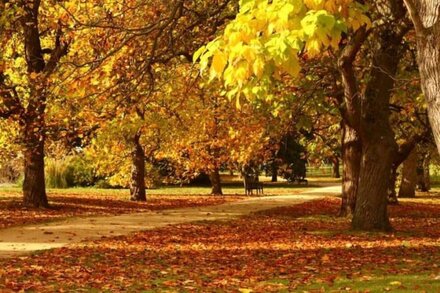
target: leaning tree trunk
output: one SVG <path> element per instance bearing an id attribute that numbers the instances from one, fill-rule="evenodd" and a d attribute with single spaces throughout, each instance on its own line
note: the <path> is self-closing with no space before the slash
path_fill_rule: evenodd
<path id="1" fill-rule="evenodd" d="M 129 198 L 133 201 L 146 201 L 145 173 L 145 154 L 142 146 L 140 142 L 140 133 L 136 133 L 133 140 L 134 148 L 131 155 L 132 161 L 131 181 L 130 186 L 130 193 L 131 197 Z"/>
<path id="2" fill-rule="evenodd" d="M 440 153 L 440 0 L 404 0 L 408 9 L 416 30 L 418 55 L 419 73 L 420 71 L 422 89 L 427 102 L 428 114 L 433 133 L 439 153 Z"/>
<path id="3" fill-rule="evenodd" d="M 221 195 L 223 194 L 222 189 L 220 176 L 218 168 L 214 168 L 216 169 L 210 171 L 209 176 L 210 181 L 212 186 L 211 194 L 214 195 Z"/>
<path id="4" fill-rule="evenodd" d="M 332 177 L 334 178 L 338 178 L 342 177 L 340 175 L 339 167 L 340 165 L 339 158 L 335 156 L 333 157 L 332 158 Z"/>
<path id="5" fill-rule="evenodd" d="M 402 171 L 402 178 L 398 194 L 399 198 L 415 198 L 415 193 L 417 181 L 417 151 L 414 149 L 410 154 L 408 158 L 404 161 Z"/>
<path id="6" fill-rule="evenodd" d="M 354 129 L 344 123 L 343 127 L 342 148 L 343 175 L 342 180 L 342 202 L 339 215 L 342 216 L 351 217 L 354 213 L 356 202 L 356 197 L 358 188 L 362 150 L 362 146 L 359 137 Z"/>

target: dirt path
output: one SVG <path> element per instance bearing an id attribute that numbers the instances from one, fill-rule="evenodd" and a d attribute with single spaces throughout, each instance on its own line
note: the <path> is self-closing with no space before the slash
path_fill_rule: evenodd
<path id="1" fill-rule="evenodd" d="M 36 251 L 60 247 L 88 240 L 94 240 L 106 236 L 124 235 L 138 231 L 157 228 L 169 225 L 204 220 L 222 220 L 240 216 L 263 210 L 300 203 L 306 201 L 340 193 L 341 186 L 322 187 L 306 190 L 300 194 L 280 196 L 271 196 L 251 198 L 240 201 L 220 205 L 195 208 L 189 208 L 130 214 L 126 214 L 118 216 L 107 216 L 80 218 L 71 218 L 63 221 L 44 224 L 38 224 L 4 229 L 0 230 L 0 257 L 9 257 Z"/>

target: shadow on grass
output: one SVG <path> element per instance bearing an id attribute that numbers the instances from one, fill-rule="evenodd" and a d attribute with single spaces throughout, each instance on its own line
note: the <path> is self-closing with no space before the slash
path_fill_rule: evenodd
<path id="1" fill-rule="evenodd" d="M 151 290 L 156 291 L 236 292 L 240 289 L 251 289 L 255 292 L 275 292 L 305 290 L 367 290 L 374 291 L 395 290 L 399 292 L 415 292 L 419 289 L 434 293 L 440 286 L 436 279 L 439 275 L 440 247 L 436 240 L 386 234 L 346 234 L 337 232 L 346 230 L 347 221 L 323 222 L 318 220 L 306 222 L 299 218 L 288 218 L 269 213 L 256 215 L 233 221 L 178 225 L 122 237 L 108 238 L 75 248 L 65 248 L 48 251 L 32 257 L 0 261 L 0 288 L 13 290 L 30 289 L 40 292 L 50 292 L 57 288 L 69 291 L 99 289 L 133 291 Z M 334 231 L 333 235 L 319 234 L 323 231 Z"/>

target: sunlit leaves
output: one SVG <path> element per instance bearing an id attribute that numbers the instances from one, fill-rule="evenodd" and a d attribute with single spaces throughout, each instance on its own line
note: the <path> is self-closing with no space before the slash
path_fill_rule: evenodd
<path id="1" fill-rule="evenodd" d="M 210 78 L 216 77 L 222 79 L 228 91 L 228 97 L 244 94 L 248 99 L 254 99 L 258 97 L 252 88 L 259 88 L 258 93 L 264 96 L 269 96 L 271 80 L 278 79 L 285 74 L 297 77 L 301 69 L 299 58 L 306 56 L 315 58 L 329 48 L 338 49 L 342 34 L 365 24 L 369 26 L 369 21 L 364 13 L 366 8 L 359 3 L 349 0 L 334 0 L 330 1 L 314 0 L 303 1 L 297 0 L 255 0 L 240 2 L 240 11 L 234 20 L 227 25 L 223 34 L 198 51 L 194 55 L 194 60 L 199 61 L 202 72 L 210 66 Z"/>

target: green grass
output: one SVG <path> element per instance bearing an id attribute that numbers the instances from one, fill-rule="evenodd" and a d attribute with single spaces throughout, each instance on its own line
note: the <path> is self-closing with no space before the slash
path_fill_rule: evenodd
<path id="1" fill-rule="evenodd" d="M 315 187 L 321 184 L 333 184 L 338 183 L 338 179 L 331 180 L 328 178 L 309 178 L 309 185 L 303 185 L 291 184 L 284 181 L 274 183 L 269 182 L 270 178 L 262 176 L 260 180 L 264 182 L 264 195 L 277 195 L 294 194 L 300 192 L 305 189 Z M 49 195 L 75 194 L 82 195 L 98 195 L 126 198 L 129 193 L 129 189 L 102 189 L 91 187 L 76 187 L 63 189 L 51 188 L 47 189 Z M 187 186 L 171 185 L 169 186 L 165 186 L 155 189 L 147 189 L 147 195 L 209 195 L 211 191 L 211 186 Z M 234 176 L 234 178 L 227 178 L 223 184 L 223 193 L 226 195 L 244 195 L 244 190 L 243 185 L 238 176 Z M 0 185 L 0 199 L 15 195 L 21 194 L 21 187 L 9 184 L 7 185 Z"/>
<path id="2" fill-rule="evenodd" d="M 305 291 L 314 290 L 325 290 L 325 292 L 337 292 L 348 291 L 350 290 L 356 292 L 385 292 L 389 291 L 394 292 L 440 292 L 440 279 L 435 279 L 439 276 L 435 276 L 423 274 L 412 274 L 406 275 L 400 274 L 402 275 L 372 276 L 364 276 L 354 279 L 338 278 L 332 283 L 322 280 L 322 282 L 317 282 L 311 285 L 306 286 L 296 289 Z"/>

